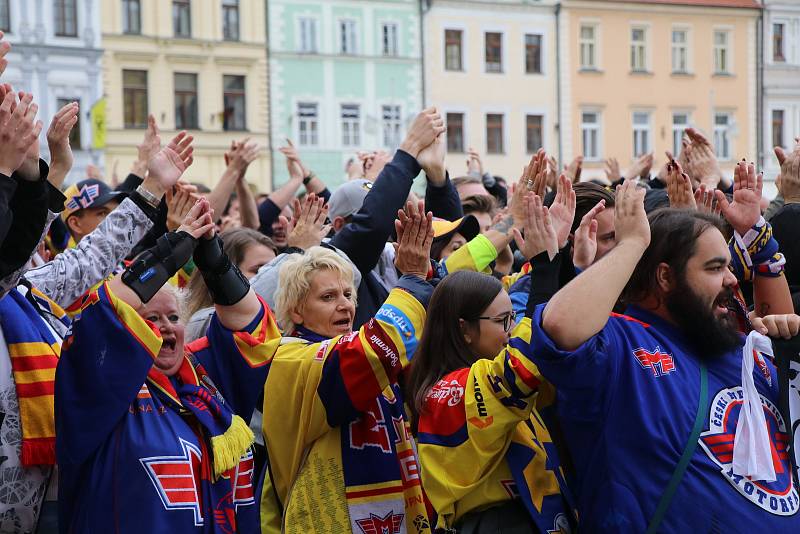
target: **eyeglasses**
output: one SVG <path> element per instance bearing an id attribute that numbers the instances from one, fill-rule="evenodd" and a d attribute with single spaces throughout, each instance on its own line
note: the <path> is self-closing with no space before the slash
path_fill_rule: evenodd
<path id="1" fill-rule="evenodd" d="M 502 320 L 502 326 L 507 333 L 510 329 L 512 324 L 514 324 L 517 315 L 515 311 L 510 312 L 505 314 L 491 317 L 485 316 L 478 317 L 477 319 L 482 320 L 490 320 L 499 324 Z"/>

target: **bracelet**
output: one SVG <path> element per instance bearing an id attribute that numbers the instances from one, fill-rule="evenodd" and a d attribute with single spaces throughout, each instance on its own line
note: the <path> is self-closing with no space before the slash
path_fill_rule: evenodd
<path id="1" fill-rule="evenodd" d="M 755 274 L 759 274 L 763 276 L 779 276 L 782 272 L 785 260 L 778 250 L 779 246 L 777 242 L 772 236 L 772 227 L 762 216 L 752 228 L 742 235 L 735 231 L 729 243 L 732 260 L 731 264 L 734 273 L 740 281 L 752 281 Z"/>
<path id="2" fill-rule="evenodd" d="M 148 204 L 154 208 L 158 208 L 160 203 L 161 199 L 141 185 L 139 185 L 135 190 Z"/>
<path id="3" fill-rule="evenodd" d="M 303 185 L 308 185 L 308 184 L 315 176 L 316 175 L 312 172 L 308 172 L 310 173 L 305 177 L 304 178 L 302 182 Z"/>

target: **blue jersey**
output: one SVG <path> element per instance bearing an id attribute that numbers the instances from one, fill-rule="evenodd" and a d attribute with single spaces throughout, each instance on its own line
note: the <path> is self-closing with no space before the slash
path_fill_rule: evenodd
<path id="1" fill-rule="evenodd" d="M 644 532 L 680 458 L 694 424 L 700 393 L 700 365 L 686 339 L 675 326 L 654 315 L 632 306 L 626 315 L 612 315 L 604 329 L 573 352 L 560 351 L 541 327 L 543 305 L 537 308 L 531 342 L 535 361 L 543 375 L 558 389 L 558 408 L 564 434 L 573 457 L 578 481 L 576 491 L 582 532 Z M 709 411 L 693 456 L 659 532 L 799 532 L 798 493 L 792 477 L 792 464 L 786 449 L 789 441 L 786 424 L 779 412 L 777 371 L 770 361 L 756 368 L 755 378 L 768 426 L 777 481 L 753 481 L 732 473 L 733 444 L 742 402 L 741 348 L 707 362 Z"/>
<path id="2" fill-rule="evenodd" d="M 90 295 L 66 342 L 56 373 L 57 457 L 60 471 L 59 502 L 60 532 L 81 533 L 212 533 L 257 532 L 258 510 L 255 502 L 252 450 L 242 457 L 238 465 L 216 478 L 209 470 L 210 440 L 196 419 L 148 374 L 162 342 L 155 329 L 116 297 L 104 285 Z M 280 336 L 268 311 L 262 311 L 244 332 L 231 332 L 214 316 L 206 336 L 187 346 L 236 414 L 249 421 L 266 377 L 266 362 L 276 347 Z"/>

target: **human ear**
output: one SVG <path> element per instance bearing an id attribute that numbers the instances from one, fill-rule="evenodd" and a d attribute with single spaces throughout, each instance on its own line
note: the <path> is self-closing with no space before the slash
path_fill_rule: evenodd
<path id="1" fill-rule="evenodd" d="M 661 262 L 656 269 L 656 280 L 658 285 L 662 292 L 669 293 L 674 287 L 673 274 L 670 267 L 665 263 Z"/>
<path id="2" fill-rule="evenodd" d="M 465 342 L 469 345 L 472 343 L 471 336 L 469 332 L 470 329 L 468 324 L 463 319 L 459 318 L 459 325 L 462 335 L 464 338 Z"/>

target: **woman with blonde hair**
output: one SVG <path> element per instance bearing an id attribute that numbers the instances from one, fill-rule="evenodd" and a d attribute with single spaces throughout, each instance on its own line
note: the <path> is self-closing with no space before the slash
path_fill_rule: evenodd
<path id="1" fill-rule="evenodd" d="M 381 532 L 388 524 L 395 533 L 403 523 L 406 533 L 430 533 L 413 445 L 407 427 L 398 377 L 415 351 L 425 317 L 425 308 L 432 288 L 425 280 L 430 265 L 429 252 L 432 239 L 431 214 L 423 214 L 423 205 L 408 204 L 396 223 L 399 247 L 396 266 L 403 275 L 375 316 L 357 331 L 351 331 L 355 313 L 355 294 L 352 267 L 334 252 L 322 247 L 312 247 L 282 264 L 276 304 L 277 315 L 286 335 L 271 363 L 264 390 L 263 428 L 269 464 L 261 499 L 262 532 L 344 533 Z"/>

